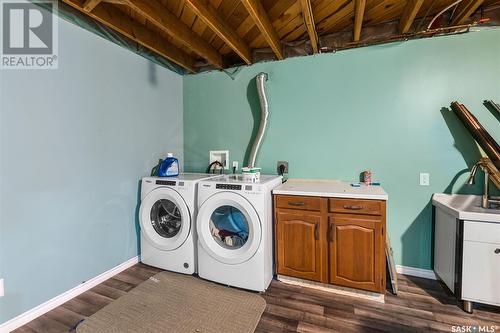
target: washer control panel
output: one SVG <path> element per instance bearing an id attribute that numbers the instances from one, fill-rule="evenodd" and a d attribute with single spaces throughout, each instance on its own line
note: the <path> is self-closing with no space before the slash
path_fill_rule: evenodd
<path id="1" fill-rule="evenodd" d="M 160 180 L 156 180 L 156 185 L 172 186 L 176 186 L 176 181 Z"/>

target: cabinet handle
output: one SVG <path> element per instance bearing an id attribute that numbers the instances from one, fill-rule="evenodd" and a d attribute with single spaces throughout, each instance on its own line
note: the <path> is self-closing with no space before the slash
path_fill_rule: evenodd
<path id="1" fill-rule="evenodd" d="M 344 205 L 343 208 L 349 210 L 362 210 L 364 207 L 363 206 L 349 205 Z"/>
<path id="2" fill-rule="evenodd" d="M 333 234 L 334 230 L 333 225 L 332 223 L 329 224 L 328 235 L 328 240 L 329 242 L 333 242 Z"/>
<path id="3" fill-rule="evenodd" d="M 293 206 L 304 206 L 306 205 L 305 202 L 298 202 L 290 201 L 289 200 L 288 205 Z"/>
<path id="4" fill-rule="evenodd" d="M 319 239 L 318 231 L 319 233 L 318 228 L 318 223 L 315 223 L 314 236 L 316 241 L 317 240 Z"/>
<path id="5" fill-rule="evenodd" d="M 495 249 L 494 253 L 496 254 L 500 254 L 500 248 L 496 248 L 498 249 Z"/>

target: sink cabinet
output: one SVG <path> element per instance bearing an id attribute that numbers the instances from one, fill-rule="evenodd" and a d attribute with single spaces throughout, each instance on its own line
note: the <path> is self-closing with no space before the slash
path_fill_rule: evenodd
<path id="1" fill-rule="evenodd" d="M 465 207 L 464 211 L 458 210 L 454 206 L 443 204 L 443 196 L 436 195 L 433 200 L 435 232 L 434 243 L 434 271 L 438 277 L 459 300 L 463 301 L 464 311 L 473 312 L 473 302 L 482 303 L 500 307 L 500 289 L 496 286 L 500 280 L 500 223 L 495 221 L 491 214 L 496 214 L 498 219 L 499 210 L 481 211 L 479 200 L 471 204 L 473 214 L 465 215 L 462 211 L 468 212 L 467 205 L 461 205 L 460 208 Z M 455 204 L 460 200 L 464 201 L 470 199 L 456 195 Z"/>
<path id="2" fill-rule="evenodd" d="M 386 203 L 382 200 L 374 200 L 283 195 L 275 195 L 275 218 L 277 273 L 281 275 L 336 285 L 382 293 L 385 289 L 385 273 L 386 269 L 385 252 L 385 215 Z"/>

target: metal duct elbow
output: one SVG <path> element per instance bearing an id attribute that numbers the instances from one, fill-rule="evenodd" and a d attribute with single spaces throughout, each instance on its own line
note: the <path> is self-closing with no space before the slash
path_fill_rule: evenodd
<path id="1" fill-rule="evenodd" d="M 260 104 L 261 112 L 261 116 L 259 128 L 249 156 L 248 167 L 255 167 L 255 161 L 264 137 L 266 130 L 268 121 L 269 111 L 268 103 L 265 88 L 265 81 L 267 81 L 268 75 L 267 73 L 259 73 L 256 77 L 256 83 Z"/>

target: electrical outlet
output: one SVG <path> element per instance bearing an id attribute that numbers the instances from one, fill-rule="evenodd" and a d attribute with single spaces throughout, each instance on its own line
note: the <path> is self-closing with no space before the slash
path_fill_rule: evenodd
<path id="1" fill-rule="evenodd" d="M 420 173 L 420 185 L 423 186 L 429 186 L 430 184 L 430 177 L 429 173 Z"/>
<path id="2" fill-rule="evenodd" d="M 277 164 L 277 170 L 278 174 L 281 174 L 280 166 L 284 165 L 284 169 L 283 173 L 288 173 L 288 161 L 278 161 Z"/>
<path id="3" fill-rule="evenodd" d="M 0 297 L 3 297 L 4 295 L 4 279 L 0 279 Z"/>
<path id="4" fill-rule="evenodd" d="M 219 151 L 210 151 L 209 154 L 209 163 L 211 163 L 215 161 L 218 161 L 222 163 L 224 167 L 224 169 L 228 170 L 229 168 L 229 163 L 228 165 L 229 157 L 229 151 L 227 150 L 221 150 Z"/>
<path id="5" fill-rule="evenodd" d="M 238 170 L 238 163 L 239 165 L 238 161 L 234 161 L 233 160 L 232 165 L 235 170 Z"/>

